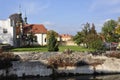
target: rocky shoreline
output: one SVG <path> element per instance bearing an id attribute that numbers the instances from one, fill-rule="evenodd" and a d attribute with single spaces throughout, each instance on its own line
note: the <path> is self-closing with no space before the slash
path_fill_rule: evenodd
<path id="1" fill-rule="evenodd" d="M 82 52 L 78 52 L 69 54 L 64 54 L 60 52 L 43 52 L 45 53 L 37 52 L 14 52 L 14 54 L 19 56 L 21 59 L 20 61 L 16 61 L 12 62 L 12 67 L 11 67 L 7 69 L 1 69 L 0 71 L 0 75 L 3 76 L 9 76 L 13 75 L 18 77 L 33 76 L 58 76 L 77 75 L 85 75 L 102 74 L 120 74 L 120 58 L 108 57 L 104 55 L 95 55 L 95 56 L 91 54 Z"/>

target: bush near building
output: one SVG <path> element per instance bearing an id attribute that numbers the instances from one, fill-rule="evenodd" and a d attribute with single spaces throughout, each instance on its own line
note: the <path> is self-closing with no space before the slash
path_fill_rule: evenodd
<path id="1" fill-rule="evenodd" d="M 51 31 L 48 38 L 48 46 L 47 44 L 48 48 L 48 51 L 58 51 L 59 50 L 58 45 L 57 38 L 56 40 L 55 32 L 53 31 Z"/>

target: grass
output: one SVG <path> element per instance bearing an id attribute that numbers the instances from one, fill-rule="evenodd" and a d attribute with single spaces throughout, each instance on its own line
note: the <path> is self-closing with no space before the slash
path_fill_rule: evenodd
<path id="1" fill-rule="evenodd" d="M 9 50 L 11 51 L 15 52 L 13 51 L 18 52 L 22 52 L 26 51 L 24 52 L 30 51 L 43 52 L 47 52 L 47 47 L 43 47 L 39 46 L 41 47 L 30 47 L 26 48 L 28 47 L 16 48 Z"/>
<path id="2" fill-rule="evenodd" d="M 30 51 L 43 52 L 48 52 L 47 47 L 47 46 L 42 47 L 40 46 L 36 47 L 30 47 L 26 48 L 28 47 L 22 48 L 16 48 L 9 50 L 11 51 L 15 52 L 13 51 L 18 52 Z M 59 46 L 59 51 L 62 52 L 66 49 L 69 49 L 73 51 L 79 51 L 77 52 L 84 51 L 93 51 L 93 49 L 89 49 L 78 46 Z"/>

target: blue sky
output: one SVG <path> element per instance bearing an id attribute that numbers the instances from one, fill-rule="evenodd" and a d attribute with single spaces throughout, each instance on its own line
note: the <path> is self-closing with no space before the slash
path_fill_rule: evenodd
<path id="1" fill-rule="evenodd" d="M 117 20 L 120 15 L 120 0 L 0 0 L 0 19 L 6 19 L 10 16 L 8 15 L 19 12 L 19 5 L 21 5 L 21 11 L 23 14 L 23 18 L 25 14 L 25 11 L 28 18 L 28 23 L 33 24 L 31 23 L 38 24 L 44 24 L 48 30 L 52 29 L 56 31 L 61 34 L 63 33 L 72 34 L 74 35 L 77 32 L 81 30 L 83 26 L 80 25 L 87 23 L 85 22 L 94 23 L 96 27 L 96 29 L 99 33 L 103 24 L 106 20 L 111 19 Z"/>

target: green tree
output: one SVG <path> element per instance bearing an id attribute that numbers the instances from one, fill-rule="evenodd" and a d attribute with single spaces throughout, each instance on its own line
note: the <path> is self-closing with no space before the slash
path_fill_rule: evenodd
<path id="1" fill-rule="evenodd" d="M 95 29 L 95 25 L 93 23 L 91 28 L 89 23 L 87 23 L 83 26 L 85 27 L 81 30 L 83 31 L 78 32 L 74 37 L 73 39 L 79 46 L 82 42 L 85 46 L 86 47 L 88 48 L 101 49 L 102 45 L 102 40 L 98 34 L 97 33 Z"/>
<path id="2" fill-rule="evenodd" d="M 92 28 L 91 26 L 90 33 L 93 34 L 97 34 L 97 32 L 96 32 L 94 23 L 92 23 Z"/>
<path id="3" fill-rule="evenodd" d="M 110 20 L 106 22 L 105 22 L 102 29 L 102 32 L 105 38 L 106 42 L 115 42 L 119 40 L 116 38 L 117 34 L 115 34 L 115 27 L 117 26 L 117 22 L 114 20 Z"/>
<path id="4" fill-rule="evenodd" d="M 83 38 L 83 43 L 85 46 L 86 47 L 88 48 L 89 43 L 88 45 L 89 38 L 86 37 L 90 34 L 90 23 L 86 23 L 84 26 L 83 30 L 82 28 L 83 37 L 82 40 Z"/>
<path id="5" fill-rule="evenodd" d="M 48 42 L 48 51 L 58 51 L 59 50 L 58 45 L 57 39 L 56 38 L 55 33 L 56 32 L 52 31 L 49 33 Z"/>
<path id="6" fill-rule="evenodd" d="M 86 37 L 89 39 L 87 43 L 88 44 L 88 48 L 93 48 L 97 50 L 98 50 L 102 49 L 103 45 L 103 43 L 101 37 L 97 34 L 90 34 Z"/>
<path id="7" fill-rule="evenodd" d="M 84 36 L 82 32 L 77 32 L 77 33 L 73 38 L 73 39 L 75 42 L 75 44 L 76 42 L 78 46 L 79 45 L 84 42 L 84 38 L 83 40 Z"/>
<path id="8" fill-rule="evenodd" d="M 86 36 L 89 34 L 90 30 L 90 25 L 91 24 L 88 23 L 84 24 L 84 29 L 83 27 L 82 31 L 85 37 Z"/>
<path id="9" fill-rule="evenodd" d="M 103 45 L 102 38 L 98 35 L 96 29 L 95 31 L 95 26 L 96 25 L 92 24 L 92 27 L 91 27 L 88 35 L 87 36 L 88 41 L 87 42 L 89 48 L 93 48 L 97 50 L 102 48 Z"/>
<path id="10" fill-rule="evenodd" d="M 115 33 L 120 35 L 120 24 L 118 24 L 115 30 Z"/>
<path id="11" fill-rule="evenodd" d="M 58 33 L 57 32 L 53 30 L 49 30 L 47 33 L 47 39 L 50 38 L 51 33 L 57 38 L 58 37 Z"/>
<path id="12" fill-rule="evenodd" d="M 87 40 L 88 42 L 87 36 L 89 33 L 90 28 L 90 24 L 89 23 L 85 23 L 87 24 L 84 24 L 84 29 L 83 27 L 82 31 L 78 32 L 77 33 L 73 38 L 73 39 L 75 42 L 76 43 L 78 44 L 76 45 L 84 44 L 84 47 L 88 46 L 87 45 Z"/>

